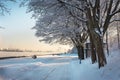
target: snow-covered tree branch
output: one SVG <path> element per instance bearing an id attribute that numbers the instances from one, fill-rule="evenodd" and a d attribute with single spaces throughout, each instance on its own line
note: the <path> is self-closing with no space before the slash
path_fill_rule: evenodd
<path id="1" fill-rule="evenodd" d="M 7 13 L 9 13 L 10 9 L 7 7 L 5 3 L 8 2 L 15 2 L 17 0 L 0 0 L 0 14 L 3 15 L 4 15 L 5 11 Z"/>
<path id="2" fill-rule="evenodd" d="M 32 1 L 28 1 L 28 12 L 34 12 L 33 15 L 34 17 L 38 19 L 34 28 L 37 30 L 36 35 L 39 37 L 43 37 L 43 40 L 46 41 L 50 42 L 67 41 L 71 41 L 75 44 L 83 45 L 82 44 L 83 41 L 84 43 L 86 39 L 87 38 L 83 37 L 84 32 L 86 37 L 88 34 L 90 39 L 92 46 L 91 44 L 92 51 L 93 49 L 95 53 L 91 55 L 93 63 L 97 61 L 98 61 L 99 65 L 99 68 L 103 66 L 107 63 L 104 52 L 103 47 L 103 37 L 107 30 L 112 20 L 116 21 L 115 20 L 117 19 L 113 19 L 114 16 L 118 14 L 120 14 L 120 0 L 30 0 Z M 78 45 L 75 46 L 79 47 Z M 81 56 L 80 54 L 79 56 Z"/>

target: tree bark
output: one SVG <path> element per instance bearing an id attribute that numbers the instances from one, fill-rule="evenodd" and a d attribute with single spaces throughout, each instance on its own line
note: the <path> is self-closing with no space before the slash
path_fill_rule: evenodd
<path id="1" fill-rule="evenodd" d="M 81 60 L 85 59 L 84 58 L 84 47 L 82 46 L 80 46 L 81 54 Z"/>
<path id="2" fill-rule="evenodd" d="M 86 16 L 88 19 L 87 23 L 88 31 L 89 35 L 91 35 L 90 38 L 91 38 L 91 42 L 93 42 L 97 55 L 98 64 L 99 68 L 103 66 L 107 63 L 106 60 L 106 58 L 104 53 L 103 44 L 103 40 L 101 38 L 102 35 L 100 30 L 99 23 L 98 24 L 99 20 L 96 20 L 95 17 L 96 16 L 92 16 L 91 9 L 87 7 L 86 10 L 87 8 Z M 97 12 L 93 12 L 94 15 L 97 13 L 98 14 Z M 92 55 L 91 59 L 93 57 Z"/>
<path id="3" fill-rule="evenodd" d="M 107 53 L 109 56 L 109 50 L 108 39 L 108 31 L 106 31 L 106 45 Z"/>
<path id="4" fill-rule="evenodd" d="M 99 68 L 105 66 L 103 65 L 107 64 L 106 59 L 104 52 L 103 45 L 103 40 L 102 40 L 100 35 L 96 33 L 95 32 L 93 38 L 94 36 L 93 40 L 94 38 L 94 43 L 97 54 L 98 62 Z"/>
<path id="5" fill-rule="evenodd" d="M 80 46 L 76 46 L 78 53 L 78 58 L 81 60 L 85 59 L 84 58 L 84 47 L 79 45 Z"/>
<path id="6" fill-rule="evenodd" d="M 80 54 L 80 50 L 79 46 L 76 46 L 78 57 L 78 59 L 81 59 Z"/>
<path id="7" fill-rule="evenodd" d="M 120 48 L 120 36 L 119 32 L 120 32 L 119 26 L 119 22 L 117 22 L 117 33 L 118 45 L 119 50 Z"/>
<path id="8" fill-rule="evenodd" d="M 90 41 L 91 51 L 91 56 L 92 64 L 96 62 L 97 62 L 96 53 L 95 47 L 93 41 L 92 42 L 92 37 L 90 37 Z"/>

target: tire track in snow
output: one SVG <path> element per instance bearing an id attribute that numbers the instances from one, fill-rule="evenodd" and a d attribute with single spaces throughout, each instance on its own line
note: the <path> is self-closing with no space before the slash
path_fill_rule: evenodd
<path id="1" fill-rule="evenodd" d="M 56 68 L 53 69 L 45 76 L 43 80 L 46 80 L 50 74 L 51 73 L 54 71 L 55 71 Z"/>

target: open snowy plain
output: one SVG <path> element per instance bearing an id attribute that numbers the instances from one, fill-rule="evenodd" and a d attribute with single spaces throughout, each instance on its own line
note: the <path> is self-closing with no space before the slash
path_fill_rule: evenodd
<path id="1" fill-rule="evenodd" d="M 43 56 L 39 57 L 36 59 L 32 59 L 31 57 L 27 58 L 22 58 L 6 59 L 0 60 L 0 80 L 120 80 L 120 51 L 119 50 L 113 51 L 111 52 L 107 59 L 108 62 L 106 66 L 100 69 L 98 67 L 97 63 L 95 64 L 91 64 L 91 62 L 90 58 L 87 59 L 81 62 L 83 63 L 79 64 L 79 60 L 77 59 L 77 55 L 70 55 L 52 56 Z"/>

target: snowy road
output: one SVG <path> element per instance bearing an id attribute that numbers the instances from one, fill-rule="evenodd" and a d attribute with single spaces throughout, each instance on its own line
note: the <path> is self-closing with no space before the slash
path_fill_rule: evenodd
<path id="1" fill-rule="evenodd" d="M 98 68 L 98 64 L 97 63 L 93 64 L 92 65 L 91 60 L 92 59 L 88 58 L 86 60 L 80 61 L 83 63 L 79 64 L 79 59 L 78 61 L 77 56 L 73 55 L 54 56 L 43 56 L 36 59 L 28 58 L 24 58 L 8 59 L 0 60 L 0 80 L 120 80 L 120 52 L 119 50 L 117 51 L 113 51 L 107 59 L 107 64 L 106 66 L 101 68 L 101 69 Z"/>
<path id="2" fill-rule="evenodd" d="M 72 61 L 78 58 L 74 57 L 62 57 L 58 56 L 52 57 L 53 56 L 49 57 L 41 57 L 36 59 L 28 58 L 20 58 L 12 59 L 0 60 L 0 80 L 70 80 L 70 69 L 69 65 L 72 59 Z"/>

